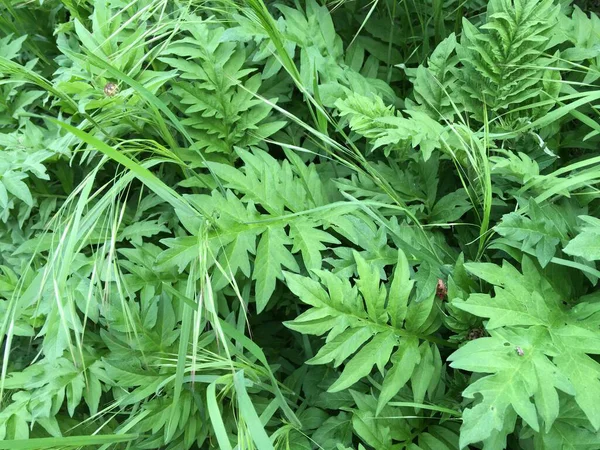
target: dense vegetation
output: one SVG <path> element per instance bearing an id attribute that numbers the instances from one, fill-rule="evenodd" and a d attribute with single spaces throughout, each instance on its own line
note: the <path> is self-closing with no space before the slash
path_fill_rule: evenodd
<path id="1" fill-rule="evenodd" d="M 185 1 L 153 0 L 1 0 L 0 13 L 0 448 L 387 450 L 512 449 L 600 449 L 600 192 L 600 23 L 593 0 L 576 4 L 568 0 L 306 0 Z"/>

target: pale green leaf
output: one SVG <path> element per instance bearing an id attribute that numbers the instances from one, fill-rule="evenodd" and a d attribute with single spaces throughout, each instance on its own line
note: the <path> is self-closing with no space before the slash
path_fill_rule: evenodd
<path id="1" fill-rule="evenodd" d="M 316 224 L 306 220 L 294 221 L 290 226 L 290 237 L 293 243 L 292 253 L 300 251 L 305 265 L 308 270 L 317 270 L 321 269 L 322 261 L 322 257 L 321 252 L 327 248 L 323 243 L 328 243 L 339 244 L 340 242 L 330 234 L 316 227 Z"/>
<path id="2" fill-rule="evenodd" d="M 368 315 L 372 322 L 379 323 L 385 320 L 384 309 L 386 297 L 386 291 L 384 286 L 380 286 L 380 281 L 379 272 L 375 266 L 368 263 L 358 252 L 353 252 L 356 261 L 359 277 L 356 282 L 365 302 Z"/>
<path id="3" fill-rule="evenodd" d="M 429 342 L 423 342 L 419 348 L 420 357 L 417 365 L 414 369 L 411 379 L 411 383 L 413 394 L 413 398 L 416 403 L 422 403 L 425 397 L 425 394 L 432 379 L 435 371 L 434 362 L 433 358 L 434 358 Z"/>
<path id="4" fill-rule="evenodd" d="M 378 401 L 376 414 L 378 415 L 387 403 L 394 397 L 413 375 L 414 369 L 420 361 L 421 355 L 418 349 L 418 339 L 414 337 L 400 339 L 398 348 L 391 358 L 392 366 L 385 375 Z"/>
<path id="5" fill-rule="evenodd" d="M 253 274 L 253 279 L 256 280 L 256 290 L 255 295 L 257 307 L 257 311 L 260 312 L 265 308 L 271 296 L 275 289 L 276 279 L 283 279 L 282 266 L 290 270 L 297 272 L 299 268 L 292 254 L 286 246 L 291 243 L 284 230 L 278 227 L 273 227 L 269 226 L 266 231 L 262 234 L 258 245 Z"/>
<path id="6" fill-rule="evenodd" d="M 389 331 L 378 334 L 368 343 L 346 364 L 340 377 L 329 387 L 328 392 L 338 392 L 349 387 L 371 372 L 372 368 L 377 362 L 379 358 L 384 358 L 389 359 L 394 347 L 397 345 L 397 339 L 393 332 Z"/>
<path id="7" fill-rule="evenodd" d="M 410 279 L 409 265 L 406 257 L 402 250 L 398 250 L 398 261 L 395 268 L 393 278 L 388 297 L 387 308 L 392 326 L 397 327 L 401 327 L 406 316 L 408 302 L 410 294 L 414 285 L 414 281 Z"/>
<path id="8" fill-rule="evenodd" d="M 596 218 L 588 216 L 579 216 L 579 219 L 587 223 L 589 225 L 584 226 L 581 232 L 564 247 L 564 252 L 570 255 L 581 257 L 589 261 L 593 261 L 600 260 L 600 221 Z"/>
<path id="9" fill-rule="evenodd" d="M 27 184 L 23 182 L 17 174 L 13 172 L 6 172 L 0 179 L 0 180 L 8 192 L 12 194 L 21 200 L 29 206 L 33 206 L 33 198 Z"/>
<path id="10" fill-rule="evenodd" d="M 353 354 L 367 341 L 373 336 L 373 332 L 367 326 L 358 328 L 351 328 L 338 335 L 333 339 L 326 343 L 319 351 L 316 356 L 308 360 L 306 364 L 325 364 L 334 361 L 334 367 L 338 366 L 344 362 L 346 358 Z"/>

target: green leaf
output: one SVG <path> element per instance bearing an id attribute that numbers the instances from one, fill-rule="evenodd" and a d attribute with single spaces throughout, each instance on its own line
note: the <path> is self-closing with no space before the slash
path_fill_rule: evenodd
<path id="1" fill-rule="evenodd" d="M 401 327 L 405 319 L 407 311 L 408 300 L 414 284 L 414 280 L 410 280 L 410 274 L 408 261 L 403 251 L 398 249 L 398 261 L 396 265 L 388 297 L 387 309 L 392 326 L 397 327 Z"/>
<path id="2" fill-rule="evenodd" d="M 129 240 L 141 246 L 143 237 L 151 237 L 160 233 L 170 233 L 170 230 L 162 223 L 157 220 L 147 221 L 134 222 L 123 229 L 118 239 L 125 239 Z"/>
<path id="3" fill-rule="evenodd" d="M 529 254 L 536 256 L 542 267 L 546 266 L 555 255 L 557 245 L 566 238 L 568 229 L 559 209 L 550 205 L 541 208 L 532 198 L 529 203 L 529 218 L 516 213 L 512 213 L 505 215 L 496 227 L 496 231 L 510 242 L 514 242 L 514 246 Z"/>
<path id="4" fill-rule="evenodd" d="M 419 364 L 421 357 L 418 347 L 418 339 L 414 337 L 400 339 L 397 351 L 391 356 L 392 367 L 386 372 L 378 400 L 376 414 L 378 415 L 388 402 L 394 397 L 413 375 L 415 367 Z"/>
<path id="5" fill-rule="evenodd" d="M 435 369 L 434 362 L 434 356 L 429 343 L 425 342 L 421 344 L 419 350 L 420 356 L 418 364 L 414 369 L 411 379 L 411 384 L 413 392 L 413 398 L 416 403 L 422 403 L 425 397 L 425 394 L 433 378 Z"/>
<path id="6" fill-rule="evenodd" d="M 564 420 L 557 421 L 549 431 L 545 433 L 540 433 L 535 436 L 535 447 L 544 450 L 550 450 L 558 448 L 568 450 L 595 450 L 600 442 L 600 433 L 577 425 L 574 421 L 572 417 L 566 416 Z"/>
<path id="7" fill-rule="evenodd" d="M 171 204 L 174 208 L 179 209 L 190 215 L 197 215 L 198 211 L 191 207 L 178 193 L 168 186 L 145 167 L 116 150 L 92 135 L 61 121 L 50 118 L 49 120 L 68 131 L 107 156 L 113 159 L 133 172 L 138 179 L 165 201 Z"/>
<path id="8" fill-rule="evenodd" d="M 306 220 L 299 220 L 293 222 L 290 226 L 290 237 L 293 243 L 292 253 L 300 251 L 305 265 L 308 270 L 317 270 L 321 269 L 322 261 L 321 251 L 328 249 L 323 243 L 328 243 L 339 244 L 340 242 L 330 234 L 322 230 L 318 229 L 316 223 Z"/>
<path id="9" fill-rule="evenodd" d="M 600 260 L 600 233 L 586 231 L 581 233 L 568 243 L 568 245 L 564 248 L 564 252 L 570 255 L 581 257 L 589 261 L 593 261 Z"/>
<path id="10" fill-rule="evenodd" d="M 494 285 L 495 297 L 485 294 L 471 294 L 466 301 L 457 299 L 452 302 L 454 306 L 488 320 L 486 328 L 491 337 L 472 340 L 450 356 L 451 367 L 482 373 L 492 374 L 478 379 L 463 392 L 463 396 L 474 399 L 478 394 L 483 398 L 464 412 L 461 433 L 461 448 L 473 443 L 490 439 L 501 439 L 514 428 L 514 424 L 507 421 L 514 410 L 533 430 L 540 431 L 539 417 L 543 420 L 544 430 L 549 431 L 560 413 L 557 389 L 573 397 L 595 431 L 600 428 L 600 415 L 595 407 L 600 401 L 600 365 L 587 354 L 600 354 L 600 336 L 597 332 L 598 320 L 592 315 L 579 315 L 576 310 L 563 307 L 561 298 L 528 258 L 523 257 L 522 274 L 506 262 L 500 267 L 484 263 L 464 265 L 468 271 Z M 579 307 L 585 309 L 586 303 L 580 303 Z"/>
<path id="11" fill-rule="evenodd" d="M 496 113 L 503 113 L 506 109 L 515 107 L 539 95 L 543 87 L 541 72 L 545 67 L 544 52 L 558 17 L 560 8 L 551 0 L 533 0 L 516 4 L 511 1 L 493 1 L 488 3 L 488 13 L 485 23 L 478 29 L 463 17 L 461 43 L 456 48 L 458 58 L 465 66 L 454 72 L 460 80 L 461 88 L 464 92 L 463 102 L 469 111 L 480 121 L 484 120 L 483 108 L 490 109 Z"/>
<path id="12" fill-rule="evenodd" d="M 465 263 L 465 269 L 478 277 L 496 286 L 494 301 L 490 303 L 490 296 L 486 294 L 472 294 L 465 303 L 458 300 L 452 302 L 453 305 L 476 316 L 490 318 L 485 329 L 493 329 L 505 326 L 534 325 L 550 325 L 554 320 L 553 314 L 558 306 L 560 299 L 553 291 L 547 292 L 549 296 L 545 297 L 535 289 L 527 290 L 528 281 L 524 284 L 523 275 L 511 265 L 505 262 L 502 267 L 489 263 Z M 531 301 L 527 303 L 523 301 L 524 295 L 532 296 Z"/>
<path id="13" fill-rule="evenodd" d="M 246 390 L 244 372 L 242 371 L 237 371 L 233 377 L 236 390 L 238 406 L 240 415 L 248 425 L 248 429 L 251 437 L 255 444 L 258 450 L 275 450 L 270 440 Z"/>
<path id="14" fill-rule="evenodd" d="M 456 221 L 462 217 L 467 212 L 472 209 L 473 206 L 464 189 L 460 189 L 447 195 L 446 195 L 438 200 L 431 211 L 429 219 L 432 223 L 451 223 Z"/>
<path id="15" fill-rule="evenodd" d="M 2 178 L 0 180 L 3 184 L 6 190 L 13 195 L 21 200 L 29 206 L 33 206 L 33 198 L 29 189 L 27 185 L 20 179 L 20 175 L 10 171 L 3 174 Z"/>
<path id="16" fill-rule="evenodd" d="M 349 387 L 371 372 L 373 366 L 381 360 L 388 361 L 394 348 L 397 344 L 397 339 L 393 332 L 389 331 L 378 334 L 355 355 L 345 366 L 341 375 L 334 384 L 329 387 L 328 392 L 338 392 Z"/>
<path id="17" fill-rule="evenodd" d="M 335 368 L 347 360 L 341 375 L 329 388 L 328 392 L 341 392 L 372 372 L 374 364 L 383 375 L 391 357 L 393 364 L 384 377 L 383 391 L 380 400 L 379 409 L 373 411 L 379 413 L 385 405 L 411 377 L 421 358 L 418 338 L 435 331 L 440 324 L 433 294 L 428 301 L 407 303 L 414 282 L 409 277 L 409 265 L 403 253 L 397 252 L 398 261 L 389 293 L 395 298 L 389 298 L 387 308 L 384 303 L 387 290 L 381 280 L 376 264 L 367 262 L 361 255 L 354 253 L 359 275 L 353 288 L 347 278 L 324 271 L 315 271 L 321 282 L 307 277 L 286 273 L 286 281 L 292 292 L 311 308 L 286 325 L 290 328 L 306 334 L 321 334 L 328 332 L 326 343 L 308 363 L 313 364 L 325 364 L 333 362 Z M 423 344 L 422 351 L 429 349 L 428 359 L 436 363 L 421 366 L 420 381 L 415 381 L 417 394 L 422 401 L 425 391 L 434 391 L 440 377 L 441 363 L 437 348 L 433 352 L 427 344 Z M 397 318 L 395 326 L 389 324 L 390 316 Z M 401 347 L 392 357 L 395 346 Z M 406 330 L 402 327 L 406 313 Z M 327 285 L 327 292 L 321 287 L 321 283 Z M 438 343 L 438 338 L 425 337 Z"/>
<path id="18" fill-rule="evenodd" d="M 434 292 L 429 297 L 423 301 L 419 302 L 415 300 L 409 303 L 406 315 L 406 324 L 405 326 L 407 330 L 416 333 L 425 331 L 429 322 L 437 315 L 437 309 L 435 308 L 436 302 L 436 297 Z"/>
<path id="19" fill-rule="evenodd" d="M 379 450 L 386 450 L 391 448 L 392 440 L 390 430 L 389 428 L 379 424 L 369 412 L 359 410 L 353 414 L 352 421 L 353 427 L 357 435 L 363 439 L 370 446 Z"/>
<path id="20" fill-rule="evenodd" d="M 440 148 L 442 144 L 440 138 L 444 131 L 441 125 L 423 112 L 412 110 L 406 112 L 412 117 L 404 118 L 394 113 L 393 107 L 386 107 L 381 98 L 377 97 L 373 99 L 354 93 L 344 100 L 338 100 L 335 105 L 339 110 L 339 115 L 349 117 L 350 128 L 357 133 L 371 140 L 375 150 L 380 147 L 399 148 L 410 145 L 413 149 L 419 147 L 425 161 L 429 159 L 434 149 Z"/>
<path id="21" fill-rule="evenodd" d="M 417 273 L 415 274 L 416 292 L 416 297 L 413 303 L 419 304 L 432 298 L 436 291 L 438 280 L 441 276 L 439 265 L 434 265 L 424 260 L 419 266 Z"/>
<path id="22" fill-rule="evenodd" d="M 326 306 L 329 302 L 329 296 L 325 290 L 322 287 L 320 283 L 312 279 L 288 272 L 284 272 L 286 281 L 289 289 L 297 296 L 302 299 L 303 302 L 315 307 Z"/>
<path id="23" fill-rule="evenodd" d="M 320 349 L 316 356 L 308 360 L 306 364 L 326 364 L 334 360 L 334 367 L 337 367 L 344 362 L 346 358 L 353 354 L 366 342 L 373 336 L 374 332 L 367 327 L 349 328 L 342 333 L 336 336 Z"/>
<path id="24" fill-rule="evenodd" d="M 360 292 L 365 302 L 368 315 L 371 321 L 376 323 L 385 322 L 386 318 L 385 313 L 385 309 L 386 291 L 384 286 L 380 286 L 380 281 L 379 272 L 376 267 L 367 263 L 367 262 L 357 251 L 353 252 L 357 265 L 357 269 L 359 277 L 356 283 Z"/>
<path id="25" fill-rule="evenodd" d="M 583 227 L 581 232 L 576 237 L 570 241 L 564 249 L 564 252 L 570 255 L 581 257 L 589 261 L 593 261 L 600 260 L 600 220 L 594 217 L 586 216 L 579 216 L 580 219 L 589 225 Z"/>
<path id="26" fill-rule="evenodd" d="M 352 423 L 350 414 L 345 412 L 340 412 L 338 415 L 329 417 L 322 424 L 312 435 L 312 439 L 319 445 L 324 448 L 335 448 L 337 444 L 349 445 L 352 438 Z"/>
<path id="27" fill-rule="evenodd" d="M 121 443 L 134 441 L 138 436 L 135 434 L 114 434 L 112 435 L 80 436 L 73 436 L 50 438 L 32 438 L 24 440 L 6 440 L 0 443 L 0 449 L 38 450 L 56 447 L 78 447 L 96 445 Z"/>
<path id="28" fill-rule="evenodd" d="M 0 56 L 10 60 L 15 58 L 19 53 L 21 49 L 23 44 L 28 36 L 24 35 L 19 37 L 15 37 L 11 34 L 8 35 L 0 40 Z"/>
<path id="29" fill-rule="evenodd" d="M 256 282 L 256 295 L 257 313 L 263 311 L 275 289 L 276 279 L 283 279 L 282 266 L 293 271 L 299 271 L 299 268 L 292 254 L 286 246 L 292 244 L 282 228 L 269 226 L 266 231 L 262 234 L 257 249 L 257 254 L 254 267 L 253 278 Z"/>
<path id="30" fill-rule="evenodd" d="M 407 69 L 408 75 L 414 75 L 413 84 L 413 93 L 418 104 L 409 106 L 414 109 L 423 109 L 434 119 L 442 118 L 450 121 L 456 112 L 453 105 L 457 100 L 456 78 L 452 72 L 453 67 L 458 63 L 456 56 L 451 57 L 456 47 L 456 37 L 453 32 L 447 38 L 440 42 L 429 57 L 427 67 L 421 65 L 414 71 Z"/>
<path id="31" fill-rule="evenodd" d="M 207 389 L 207 407 L 210 420 L 220 449 L 227 450 L 232 450 L 232 447 L 228 437 L 220 410 L 216 398 L 216 382 L 212 382 Z"/>
<path id="32" fill-rule="evenodd" d="M 169 248 L 158 255 L 155 265 L 156 270 L 160 271 L 164 271 L 172 269 L 176 267 L 180 273 L 190 264 L 192 260 L 199 257 L 200 251 L 200 243 L 197 236 L 188 236 L 187 237 L 171 238 L 163 239 L 162 242 L 169 247 Z"/>

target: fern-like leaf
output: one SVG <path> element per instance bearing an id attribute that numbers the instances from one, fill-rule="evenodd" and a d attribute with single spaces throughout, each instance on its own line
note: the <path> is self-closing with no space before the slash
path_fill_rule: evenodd
<path id="1" fill-rule="evenodd" d="M 336 106 L 341 116 L 347 116 L 352 130 L 372 141 L 373 149 L 385 146 L 387 155 L 392 149 L 405 150 L 409 148 L 420 148 L 424 159 L 428 160 L 433 150 L 442 147 L 441 136 L 444 130 L 442 126 L 422 111 L 407 110 L 408 118 L 403 117 L 391 107 L 385 106 L 382 99 L 378 97 L 371 98 L 353 93 L 345 100 L 336 101 Z"/>
<path id="2" fill-rule="evenodd" d="M 464 67 L 456 72 L 461 81 L 462 88 L 466 94 L 465 101 L 471 112 L 479 120 L 483 120 L 482 110 L 483 104 L 499 113 L 512 106 L 522 104 L 539 95 L 543 88 L 542 75 L 547 62 L 543 60 L 543 52 L 549 39 L 552 27 L 556 23 L 559 9 L 552 0 L 493 0 L 489 3 L 486 23 L 478 29 L 466 19 L 463 19 L 463 35 L 460 44 L 457 48 L 457 54 Z"/>
<path id="3" fill-rule="evenodd" d="M 398 260 L 394 272 L 394 278 L 388 290 L 381 282 L 378 268 L 365 260 L 358 253 L 354 253 L 359 275 L 353 287 L 349 280 L 325 271 L 315 271 L 322 283 L 307 277 L 286 273 L 286 280 L 291 291 L 311 308 L 292 321 L 285 323 L 290 328 L 305 334 L 322 335 L 327 333 L 326 343 L 308 363 L 313 364 L 325 364 L 333 362 L 336 368 L 344 363 L 341 375 L 329 388 L 329 392 L 337 392 L 348 388 L 370 373 L 375 365 L 384 376 L 383 385 L 377 405 L 377 413 L 389 402 L 410 379 L 415 402 L 422 402 L 426 393 L 438 384 L 441 362 L 439 351 L 427 339 L 436 340 L 431 336 L 440 325 L 435 295 L 421 302 L 410 299 L 414 283 L 411 279 L 408 262 L 402 252 L 398 250 Z M 389 360 L 393 364 L 386 370 Z M 327 286 L 326 291 L 321 283 Z"/>
<path id="4" fill-rule="evenodd" d="M 245 147 L 258 144 L 281 128 L 286 123 L 282 121 L 269 121 L 271 106 L 255 96 L 261 84 L 261 75 L 248 76 L 255 70 L 243 66 L 247 57 L 244 45 L 222 40 L 226 28 L 213 26 L 197 18 L 193 26 L 184 26 L 185 30 L 192 35 L 170 43 L 161 54 L 160 60 L 180 72 L 181 82 L 173 86 L 171 94 L 177 107 L 186 117 L 182 121 L 196 141 L 197 148 L 209 152 L 217 152 L 232 154 L 235 145 Z"/>

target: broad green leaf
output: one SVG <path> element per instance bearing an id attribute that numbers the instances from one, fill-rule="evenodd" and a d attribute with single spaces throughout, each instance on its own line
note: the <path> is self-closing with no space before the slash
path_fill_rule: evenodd
<path id="1" fill-rule="evenodd" d="M 528 290 L 523 276 L 512 266 L 506 262 L 501 267 L 487 263 L 466 263 L 465 269 L 480 278 L 496 286 L 494 301 L 490 302 L 490 296 L 486 294 L 472 294 L 466 302 L 458 301 L 451 303 L 455 306 L 479 317 L 486 317 L 490 319 L 486 326 L 487 329 L 493 329 L 504 326 L 531 325 L 548 325 L 554 320 L 553 309 L 557 308 L 560 298 L 552 291 L 548 292 L 548 297 L 535 290 Z M 523 301 L 524 296 L 533 297 L 528 303 Z"/>
<path id="2" fill-rule="evenodd" d="M 556 422 L 550 430 L 546 433 L 537 434 L 534 438 L 536 448 L 543 450 L 550 450 L 559 448 L 565 450 L 595 450 L 600 442 L 600 433 L 577 425 L 569 420 L 571 418 L 566 418 L 566 420 Z"/>
<path id="3" fill-rule="evenodd" d="M 573 256 L 578 256 L 590 261 L 600 260 L 600 233 L 590 232 L 583 232 L 570 241 L 564 249 L 564 252 Z"/>
<path id="4" fill-rule="evenodd" d="M 501 336 L 478 339 L 451 355 L 451 366 L 467 370 L 477 368 L 477 372 L 495 372 L 494 375 L 484 377 L 471 384 L 462 394 L 468 398 L 474 398 L 476 393 L 482 395 L 482 400 L 463 413 L 464 424 L 461 428 L 460 447 L 464 448 L 468 444 L 486 440 L 495 432 L 500 432 L 504 426 L 504 422 L 510 408 L 514 409 L 533 429 L 540 430 L 534 403 L 529 400 L 536 392 L 537 379 L 535 369 L 537 365 L 547 368 L 551 364 L 537 347 L 543 339 L 542 331 L 538 329 L 538 334 L 533 342 L 526 346 L 523 341 L 532 336 L 514 336 L 506 347 Z M 523 349 L 527 358 L 519 356 L 516 350 L 517 346 Z M 481 366 L 476 363 L 485 359 L 491 361 L 486 366 Z M 502 355 L 502 359 L 498 361 L 490 360 L 496 355 Z"/>
<path id="5" fill-rule="evenodd" d="M 434 265 L 424 260 L 419 266 L 418 270 L 415 275 L 416 295 L 413 303 L 418 304 L 430 300 L 436 291 L 438 280 L 441 276 L 439 265 Z"/>
<path id="6" fill-rule="evenodd" d="M 600 412 L 598 409 L 598 401 L 600 401 L 600 364 L 590 357 L 576 350 L 571 352 L 569 347 L 565 347 L 559 356 L 554 357 L 553 361 L 556 366 L 568 379 L 572 385 L 574 390 L 575 400 L 584 413 L 595 430 L 600 430 Z M 581 340 L 585 340 L 588 336 L 584 333 L 578 339 L 575 335 L 573 338 Z"/>
<path id="7" fill-rule="evenodd" d="M 450 57 L 454 52 L 457 43 L 455 34 L 451 33 L 446 39 L 439 43 L 428 59 L 427 67 L 420 65 L 414 72 L 414 79 L 411 80 L 414 87 L 414 96 L 418 104 L 418 109 L 422 109 L 428 112 L 431 117 L 435 119 L 442 118 L 450 121 L 456 112 L 453 107 L 453 103 L 459 91 L 454 89 L 456 82 L 456 78 L 451 71 L 458 61 L 456 56 Z M 411 106 L 417 110 L 417 105 Z M 406 70 L 409 74 L 413 71 Z"/>
<path id="8" fill-rule="evenodd" d="M 288 321 L 284 322 L 285 326 L 291 329 L 299 332 L 303 334 L 322 335 L 337 327 L 339 328 L 340 321 L 331 315 L 331 311 L 327 309 L 318 309 L 314 308 L 307 311 L 292 321 Z M 344 328 L 349 324 L 346 320 Z"/>
<path id="9" fill-rule="evenodd" d="M 581 257 L 589 261 L 593 261 L 600 260 L 600 220 L 594 217 L 586 216 L 579 216 L 579 219 L 586 223 L 580 233 L 565 246 L 564 252 L 570 255 Z"/>
<path id="10" fill-rule="evenodd" d="M 164 233 L 170 233 L 170 230 L 163 224 L 156 220 L 152 221 L 145 221 L 135 222 L 125 227 L 120 234 L 119 239 L 127 239 L 139 245 L 142 245 L 142 238 L 147 237 L 151 237 L 157 234 Z"/>
<path id="11" fill-rule="evenodd" d="M 0 182 L 0 207 L 5 208 L 9 207 L 8 206 L 8 192 L 6 188 L 3 183 Z"/>
<path id="12" fill-rule="evenodd" d="M 469 200 L 467 194 L 464 189 L 460 189 L 439 199 L 435 204 L 431 212 L 429 219 L 431 222 L 438 223 L 452 223 L 458 220 L 467 212 L 472 209 L 473 205 Z"/>
<path id="13" fill-rule="evenodd" d="M 482 110 L 489 109 L 497 114 L 518 106 L 539 95 L 543 87 L 540 74 L 541 68 L 545 66 L 544 51 L 556 23 L 560 8 L 554 2 L 547 0 L 540 0 L 516 4 L 506 1 L 495 1 L 489 3 L 487 16 L 484 25 L 478 28 L 463 17 L 461 42 L 456 48 L 458 59 L 465 64 L 460 71 L 455 71 L 463 91 L 463 104 L 477 120 L 483 122 L 486 117 Z"/>
<path id="14" fill-rule="evenodd" d="M 414 300 L 409 303 L 406 314 L 405 326 L 407 330 L 416 333 L 424 331 L 424 326 L 432 316 L 437 313 L 435 292 L 426 299 L 420 302 Z"/>
<path id="15" fill-rule="evenodd" d="M 313 433 L 312 438 L 316 443 L 324 448 L 332 448 L 339 444 L 347 445 L 351 442 L 352 436 L 352 423 L 350 414 L 345 412 L 341 412 L 336 416 L 332 416 L 325 420 L 319 428 Z"/>
<path id="16" fill-rule="evenodd" d="M 33 198 L 27 184 L 20 179 L 19 175 L 15 173 L 7 172 L 2 177 L 0 180 L 4 186 L 7 191 L 24 202 L 29 206 L 33 206 Z"/>
<path id="17" fill-rule="evenodd" d="M 322 287 L 320 283 L 312 279 L 288 272 L 285 272 L 285 279 L 290 290 L 297 296 L 302 299 L 303 302 L 315 307 L 322 307 L 328 305 L 330 301 L 327 292 Z"/>
<path id="18" fill-rule="evenodd" d="M 226 272 L 229 277 L 235 276 L 240 270 L 247 278 L 251 275 L 250 254 L 256 253 L 256 234 L 255 229 L 247 232 L 241 232 L 236 234 L 232 242 L 227 245 L 219 257 L 219 262 L 221 266 Z M 228 279 L 220 272 L 215 276 L 214 289 L 220 289 L 229 283 Z"/>
<path id="19" fill-rule="evenodd" d="M 158 255 L 155 266 L 156 270 L 161 271 L 169 270 L 176 268 L 181 273 L 192 261 L 200 256 L 200 244 L 198 237 L 192 236 L 186 236 L 188 237 L 170 238 L 165 239 L 161 241 L 169 248 Z"/>
<path id="20" fill-rule="evenodd" d="M 461 448 L 475 442 L 501 439 L 513 430 L 514 425 L 506 421 L 513 410 L 534 430 L 540 430 L 539 418 L 543 419 L 544 429 L 547 433 L 560 413 L 558 390 L 573 397 L 594 429 L 600 429 L 600 416 L 594 406 L 600 402 L 600 365 L 587 354 L 600 354 L 600 337 L 597 332 L 598 322 L 594 316 L 578 316 L 577 312 L 564 307 L 559 296 L 527 257 L 523 257 L 523 274 L 506 262 L 500 267 L 485 263 L 464 265 L 468 271 L 494 284 L 495 296 L 474 293 L 465 301 L 457 299 L 452 302 L 454 306 L 489 320 L 485 326 L 492 337 L 475 339 L 448 357 L 452 367 L 479 373 L 491 374 L 478 379 L 463 392 L 464 397 L 475 398 L 478 393 L 483 399 L 463 413 L 464 422 L 461 431 Z"/>
<path id="21" fill-rule="evenodd" d="M 11 34 L 1 39 L 0 40 L 0 56 L 10 60 L 16 57 L 19 53 L 21 49 L 23 44 L 28 36 L 24 35 L 19 37 L 18 38 Z"/>
<path id="22" fill-rule="evenodd" d="M 320 335 L 328 332 L 326 343 L 308 364 L 325 364 L 333 362 L 336 368 L 347 359 L 341 375 L 330 387 L 328 392 L 341 392 L 372 372 L 374 364 L 383 375 L 391 357 L 393 365 L 384 378 L 384 391 L 380 397 L 379 412 L 385 405 L 411 377 L 413 370 L 421 361 L 418 338 L 437 328 L 437 311 L 433 311 L 434 300 L 418 303 L 413 302 L 405 306 L 412 287 L 409 272 L 408 262 L 402 253 L 398 253 L 398 263 L 389 293 L 396 296 L 393 300 L 389 299 L 387 308 L 383 309 L 386 289 L 382 283 L 375 265 L 366 261 L 362 256 L 355 254 L 359 276 L 355 282 L 359 289 L 353 288 L 346 278 L 326 271 L 316 271 L 322 282 L 286 272 L 286 282 L 291 291 L 312 308 L 304 312 L 293 321 L 286 322 L 286 326 L 303 333 Z M 437 349 L 435 364 L 427 365 L 418 388 L 419 395 L 436 387 L 442 368 Z M 400 317 L 395 326 L 388 323 L 392 308 L 397 310 L 396 316 Z M 412 331 L 401 328 L 405 311 L 407 324 L 412 323 Z M 438 343 L 437 337 L 424 337 Z M 392 357 L 395 346 L 401 347 Z M 327 286 L 327 292 L 321 286 L 321 282 Z"/>

